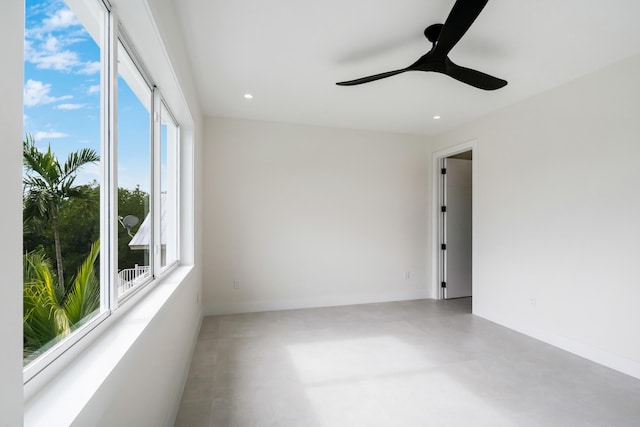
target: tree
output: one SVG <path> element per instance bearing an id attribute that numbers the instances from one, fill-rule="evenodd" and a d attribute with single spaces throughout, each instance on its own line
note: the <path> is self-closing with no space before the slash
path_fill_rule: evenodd
<path id="1" fill-rule="evenodd" d="M 139 219 L 138 228 L 147 215 L 149 210 L 149 194 L 143 191 L 138 186 L 133 190 L 122 188 L 118 188 L 118 212 L 120 216 L 133 215 Z M 118 227 L 118 269 L 131 268 L 136 265 L 148 265 L 148 261 L 145 257 L 145 251 L 139 250 L 132 250 L 128 245 L 131 239 L 124 227 Z M 137 228 L 130 230 L 135 233 Z"/>
<path id="2" fill-rule="evenodd" d="M 69 334 L 84 319 L 100 307 L 100 290 L 99 281 L 96 276 L 95 263 L 99 253 L 99 241 L 95 241 L 92 245 L 88 255 L 73 280 L 71 290 L 65 295 L 55 283 L 51 273 L 49 260 L 40 252 L 33 252 L 23 255 L 23 351 L 25 360 L 35 358 L 50 345 Z"/>
<path id="3" fill-rule="evenodd" d="M 83 191 L 87 194 L 87 198 L 78 199 L 72 198 L 64 201 L 60 208 L 58 221 L 59 227 L 61 251 L 63 255 L 63 266 L 64 272 L 75 271 L 81 266 L 85 259 L 87 251 L 93 242 L 100 238 L 100 189 L 96 181 L 85 185 Z M 28 217 L 23 213 L 24 224 L 23 229 L 23 253 L 42 251 L 48 259 L 55 260 L 55 248 L 53 234 L 50 225 L 42 218 Z"/>
<path id="4" fill-rule="evenodd" d="M 74 198 L 63 201 L 60 207 L 58 218 L 61 250 L 64 255 L 63 263 L 64 271 L 76 271 L 84 261 L 86 255 L 86 251 L 94 241 L 100 238 L 100 187 L 96 181 L 85 185 L 84 191 L 88 197 L 80 199 Z M 55 248 L 52 229 L 43 218 L 29 217 L 25 214 L 23 232 L 23 253 L 34 252 L 42 250 L 48 259 L 55 260 Z M 137 187 L 133 189 L 118 188 L 118 212 L 120 216 L 133 215 L 140 219 L 140 223 L 131 229 L 132 234 L 136 233 L 141 223 L 147 215 L 149 203 L 149 194 Z M 148 257 L 144 250 L 132 250 L 128 244 L 132 238 L 120 224 L 116 224 L 118 236 L 118 269 L 132 268 L 136 265 L 148 265 Z"/>
<path id="5" fill-rule="evenodd" d="M 53 232 L 59 289 L 64 291 L 65 287 L 59 226 L 59 219 L 60 209 L 64 201 L 73 198 L 83 199 L 88 197 L 86 186 L 74 186 L 75 179 L 80 168 L 87 164 L 99 161 L 99 155 L 92 149 L 86 148 L 70 153 L 65 163 L 61 166 L 49 145 L 46 152 L 40 151 L 35 145 L 35 141 L 31 135 L 27 134 L 23 144 L 23 163 L 26 174 L 23 180 L 24 190 L 24 213 L 27 218 L 38 218 L 49 224 Z"/>
<path id="6" fill-rule="evenodd" d="M 65 201 L 61 207 L 59 217 L 59 227 L 62 253 L 64 254 L 64 271 L 74 272 L 78 270 L 84 261 L 88 249 L 92 243 L 100 238 L 100 186 L 95 182 L 84 187 L 86 198 L 73 198 Z M 49 236 L 47 248 L 47 255 L 54 260 L 55 252 L 52 244 L 53 239 Z"/>

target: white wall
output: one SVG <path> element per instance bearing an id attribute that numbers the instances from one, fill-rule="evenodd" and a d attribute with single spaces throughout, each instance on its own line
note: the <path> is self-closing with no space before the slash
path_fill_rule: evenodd
<path id="1" fill-rule="evenodd" d="M 427 270 L 429 257 L 427 245 L 429 163 L 425 138 L 402 135 L 218 118 L 208 118 L 205 129 L 203 193 L 204 203 L 204 313 L 238 312 L 422 298 L 428 294 Z M 232 287 L 235 279 L 238 289 Z"/>
<path id="2" fill-rule="evenodd" d="M 93 394 L 73 421 L 72 425 L 80 427 L 89 426 L 127 426 L 146 427 L 173 426 L 181 396 L 186 375 L 191 362 L 192 353 L 201 318 L 195 295 L 200 290 L 201 284 L 193 270 L 175 291 L 170 300 L 153 319 L 112 372 L 105 379 L 97 391 Z"/>
<path id="3" fill-rule="evenodd" d="M 0 181 L 2 188 L 3 209 L 0 224 L 0 233 L 3 242 L 0 246 L 0 270 L 2 274 L 0 289 L 0 321 L 3 343 L 0 352 L 0 426 L 16 426 L 22 423 L 22 276 L 21 261 L 22 243 L 21 187 L 22 173 L 21 169 L 22 155 L 22 125 L 23 37 L 24 5 L 22 0 L 5 0 L 0 15 L 0 35 L 4 60 L 0 72 L 0 92 L 2 99 L 0 107 Z"/>
<path id="4" fill-rule="evenodd" d="M 477 138 L 476 160 L 478 177 L 476 193 L 478 199 L 476 279 L 478 288 L 474 298 L 474 311 L 480 315 L 633 375 L 640 378 L 640 271 L 640 78 L 640 56 L 636 56 L 494 114 L 481 120 L 435 138 L 433 151 Z"/>

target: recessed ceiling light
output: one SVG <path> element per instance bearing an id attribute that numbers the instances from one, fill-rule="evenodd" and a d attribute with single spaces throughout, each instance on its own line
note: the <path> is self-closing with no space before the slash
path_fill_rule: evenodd
<path id="1" fill-rule="evenodd" d="M 442 117 L 438 115 L 434 116 L 433 117 L 434 120 L 438 120 Z"/>
<path id="2" fill-rule="evenodd" d="M 254 96 L 248 93 L 246 93 L 245 95 L 244 93 L 244 98 L 247 99 L 252 99 L 253 97 Z"/>

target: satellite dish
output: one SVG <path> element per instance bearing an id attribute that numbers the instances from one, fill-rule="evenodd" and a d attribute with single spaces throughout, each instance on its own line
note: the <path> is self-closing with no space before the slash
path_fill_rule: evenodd
<path id="1" fill-rule="evenodd" d="M 138 224 L 139 220 L 139 218 L 133 215 L 128 215 L 124 217 L 118 217 L 118 219 L 121 224 L 127 231 L 130 237 L 133 237 L 133 234 L 131 232 L 131 228 Z"/>
<path id="2" fill-rule="evenodd" d="M 122 219 L 122 223 L 125 228 L 129 229 L 133 227 L 138 224 L 139 220 L 139 218 L 133 215 L 127 215 Z"/>

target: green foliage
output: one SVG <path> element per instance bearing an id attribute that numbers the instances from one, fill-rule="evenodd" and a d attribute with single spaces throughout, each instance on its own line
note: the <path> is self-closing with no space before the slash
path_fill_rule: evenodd
<path id="1" fill-rule="evenodd" d="M 63 307 L 68 319 L 71 324 L 76 324 L 100 307 L 100 288 L 98 279 L 96 277 L 94 266 L 99 253 L 99 241 L 96 241 L 92 246 L 89 254 L 79 270 L 73 281 L 73 286 L 64 303 Z"/>
<path id="2" fill-rule="evenodd" d="M 70 154 L 64 164 L 60 164 L 49 146 L 45 153 L 38 150 L 32 137 L 28 134 L 23 144 L 23 164 L 25 173 L 23 179 L 23 224 L 24 276 L 23 287 L 24 359 L 26 364 L 70 333 L 100 307 L 99 266 L 96 262 L 99 256 L 100 220 L 100 188 L 98 182 L 82 185 L 75 185 L 76 173 L 85 164 L 98 161 L 99 157 L 93 150 L 85 149 Z M 118 211 L 121 216 L 136 215 L 142 223 L 148 212 L 149 195 L 138 187 L 133 190 L 118 188 Z M 131 239 L 126 230 L 118 224 L 113 224 L 117 226 L 118 240 L 118 265 L 120 269 L 132 267 L 136 264 L 149 265 L 143 250 L 132 251 L 128 245 Z M 63 270 L 77 272 L 70 282 L 64 280 Z M 51 260 L 55 260 L 56 268 L 52 268 Z"/>
<path id="3" fill-rule="evenodd" d="M 60 241 L 62 252 L 64 256 L 63 263 L 65 271 L 77 271 L 85 260 L 86 254 L 92 243 L 100 237 L 100 189 L 96 182 L 85 186 L 86 197 L 80 199 L 74 198 L 66 200 L 61 204 L 59 218 Z M 42 250 L 48 258 L 55 259 L 55 248 L 52 230 L 45 221 L 38 218 L 29 218 L 24 216 L 23 253 Z M 120 216 L 135 215 L 142 221 L 148 212 L 149 195 L 138 188 L 131 190 L 118 188 L 118 208 Z M 118 264 L 120 269 L 133 267 L 135 264 L 142 265 L 148 264 L 143 251 L 130 249 L 128 245 L 131 239 L 124 228 L 118 225 Z M 137 231 L 139 225 L 132 229 L 132 234 Z"/>
<path id="4" fill-rule="evenodd" d="M 66 161 L 61 165 L 49 146 L 46 152 L 41 151 L 35 146 L 35 141 L 31 135 L 27 134 L 23 144 L 23 164 L 25 171 L 23 182 L 24 189 L 23 198 L 23 217 L 28 225 L 34 230 L 40 230 L 46 225 L 50 226 L 53 233 L 53 239 L 57 269 L 58 286 L 65 291 L 64 271 L 60 238 L 59 222 L 60 212 L 65 201 L 72 199 L 82 199 L 88 197 L 89 189 L 85 186 L 75 186 L 74 182 L 80 168 L 87 164 L 99 161 L 99 157 L 95 150 L 86 148 L 70 153 Z"/>
<path id="5" fill-rule="evenodd" d="M 149 195 L 138 187 L 133 190 L 118 188 L 118 214 L 123 217 L 127 215 L 133 215 L 139 218 L 139 224 L 131 230 L 134 235 L 149 211 Z M 131 238 L 123 227 L 118 227 L 118 269 L 131 268 L 137 265 L 148 265 L 149 263 L 145 256 L 144 251 L 140 250 L 131 250 L 128 244 Z"/>
<path id="6" fill-rule="evenodd" d="M 70 198 L 86 196 L 85 187 L 73 185 L 80 168 L 89 163 L 99 162 L 99 155 L 92 149 L 86 148 L 70 153 L 65 163 L 61 166 L 49 145 L 46 152 L 40 151 L 35 145 L 35 141 L 31 135 L 27 134 L 23 144 L 23 165 L 26 171 L 23 183 L 25 191 L 24 204 L 24 209 L 28 217 L 37 217 L 50 220 L 57 214 L 61 202 Z"/>
<path id="7" fill-rule="evenodd" d="M 54 282 L 50 263 L 42 252 L 33 252 L 25 254 L 23 258 L 23 350 L 25 362 L 32 360 L 49 347 L 69 334 L 84 319 L 100 307 L 99 291 L 99 282 L 95 274 L 94 265 L 99 253 L 99 242 L 97 241 L 92 245 L 91 250 L 82 267 L 74 278 L 72 290 L 64 297 Z"/>
<path id="8" fill-rule="evenodd" d="M 61 205 L 59 223 L 61 249 L 64 256 L 63 264 L 65 271 L 74 272 L 80 269 L 93 242 L 100 238 L 100 189 L 96 182 L 85 186 L 86 197 L 68 199 Z M 53 257 L 54 252 L 53 241 L 50 234 L 48 238 L 49 246 L 48 254 Z"/>
<path id="9" fill-rule="evenodd" d="M 23 262 L 24 277 L 23 282 L 23 333 L 25 357 L 36 354 L 39 350 L 57 337 L 69 330 L 69 324 L 63 315 L 60 302 L 62 297 L 54 285 L 54 281 L 50 269 L 50 263 L 40 251 L 24 255 Z"/>

